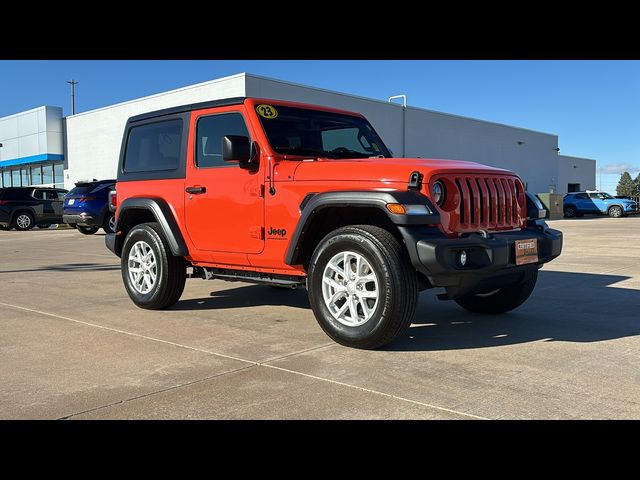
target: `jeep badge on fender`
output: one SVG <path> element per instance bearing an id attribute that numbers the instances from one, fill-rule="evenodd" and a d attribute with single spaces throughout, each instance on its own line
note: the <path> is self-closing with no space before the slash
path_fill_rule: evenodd
<path id="1" fill-rule="evenodd" d="M 309 303 L 320 326 L 335 342 L 355 348 L 372 349 L 386 345 L 405 332 L 414 317 L 420 289 L 444 288 L 439 298 L 452 300 L 469 311 L 496 315 L 516 308 L 525 302 L 535 288 L 539 268 L 562 253 L 562 233 L 546 226 L 543 209 L 514 172 L 469 162 L 413 158 L 395 159 L 367 119 L 358 113 L 285 101 L 249 98 L 231 98 L 142 114 L 128 119 L 119 161 L 116 233 L 106 235 L 106 246 L 121 258 L 122 283 L 133 302 L 143 309 L 164 309 L 180 300 L 187 277 L 240 281 L 308 289 Z"/>
<path id="2" fill-rule="evenodd" d="M 286 237 L 286 229 L 280 228 L 276 228 L 272 227 L 268 230 L 267 234 L 271 237 L 282 237 L 282 238 Z"/>

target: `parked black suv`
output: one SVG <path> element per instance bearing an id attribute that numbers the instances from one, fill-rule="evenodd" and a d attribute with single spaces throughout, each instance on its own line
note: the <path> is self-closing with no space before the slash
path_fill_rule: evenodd
<path id="1" fill-rule="evenodd" d="M 63 222 L 63 200 L 68 191 L 63 189 L 46 187 L 8 187 L 0 189 L 0 229 L 8 230 L 13 227 L 17 230 L 29 230 L 35 226 L 42 228 L 48 228 L 51 224 Z"/>

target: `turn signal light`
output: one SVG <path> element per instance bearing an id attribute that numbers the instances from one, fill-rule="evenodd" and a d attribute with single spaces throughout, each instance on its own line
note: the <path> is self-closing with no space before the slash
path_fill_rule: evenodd
<path id="1" fill-rule="evenodd" d="M 390 203 L 386 205 L 386 207 L 391 213 L 396 214 L 402 214 L 402 215 L 406 214 L 406 209 L 404 205 L 396 203 Z"/>

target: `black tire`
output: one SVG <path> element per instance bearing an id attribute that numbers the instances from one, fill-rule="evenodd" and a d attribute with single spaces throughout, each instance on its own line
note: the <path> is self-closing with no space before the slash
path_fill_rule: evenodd
<path id="1" fill-rule="evenodd" d="M 400 242 L 388 231 L 378 227 L 367 225 L 355 225 L 340 228 L 325 236 L 315 249 L 308 269 L 309 287 L 309 300 L 317 321 L 326 334 L 338 343 L 346 346 L 363 349 L 373 349 L 381 347 L 393 341 L 409 327 L 414 316 L 418 298 L 418 287 L 417 274 Z M 348 326 L 335 319 L 324 302 L 322 287 L 324 271 L 328 262 L 341 251 L 352 251 L 359 254 L 370 264 L 380 282 L 378 303 L 369 320 L 358 326 Z"/>
<path id="2" fill-rule="evenodd" d="M 564 216 L 567 218 L 571 218 L 575 217 L 577 213 L 575 207 L 571 205 L 570 205 L 564 208 Z"/>
<path id="3" fill-rule="evenodd" d="M 34 217 L 30 212 L 26 211 L 20 211 L 15 214 L 13 221 L 13 226 L 16 230 L 21 231 L 31 230 L 35 225 Z"/>
<path id="4" fill-rule="evenodd" d="M 113 233 L 116 231 L 111 227 L 110 222 L 115 219 L 115 215 L 114 214 L 109 212 L 105 216 L 104 222 L 102 227 L 105 233 L 110 234 L 108 233 Z"/>
<path id="5" fill-rule="evenodd" d="M 619 218 L 623 216 L 624 213 L 622 207 L 621 207 L 617 205 L 614 205 L 609 208 L 608 213 L 609 217 L 615 218 Z"/>
<path id="6" fill-rule="evenodd" d="M 537 268 L 527 272 L 524 279 L 517 283 L 506 287 L 501 288 L 490 294 L 473 295 L 454 300 L 456 303 L 467 310 L 474 313 L 489 314 L 499 314 L 507 312 L 516 308 L 523 304 L 529 297 L 535 288 L 538 272 Z"/>
<path id="7" fill-rule="evenodd" d="M 99 227 L 89 226 L 76 226 L 76 229 L 81 233 L 85 235 L 92 235 L 96 233 L 99 229 Z"/>
<path id="8" fill-rule="evenodd" d="M 184 290 L 186 279 L 186 263 L 182 257 L 173 256 L 167 241 L 159 224 L 154 222 L 137 225 L 127 234 L 124 244 L 121 257 L 121 274 L 127 292 L 134 303 L 141 308 L 154 310 L 165 309 L 175 304 L 180 298 Z M 158 266 L 156 282 L 148 293 L 141 293 L 136 290 L 129 277 L 129 255 L 132 248 L 139 240 L 147 243 L 153 252 Z"/>
<path id="9" fill-rule="evenodd" d="M 74 229 L 78 227 L 77 226 L 75 223 L 69 223 L 68 226 Z"/>
<path id="10" fill-rule="evenodd" d="M 38 228 L 43 229 L 47 229 L 52 225 L 50 224 L 37 224 Z"/>

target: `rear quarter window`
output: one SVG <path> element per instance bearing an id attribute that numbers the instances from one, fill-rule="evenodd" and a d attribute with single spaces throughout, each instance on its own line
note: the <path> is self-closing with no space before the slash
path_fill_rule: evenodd
<path id="1" fill-rule="evenodd" d="M 172 119 L 133 127 L 130 129 L 124 158 L 123 169 L 125 173 L 151 172 L 158 171 L 169 171 L 178 169 L 180 165 L 180 160 L 183 124 L 181 119 Z"/>

